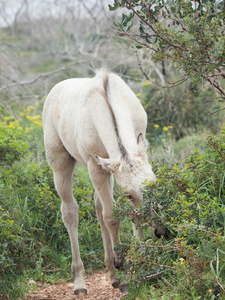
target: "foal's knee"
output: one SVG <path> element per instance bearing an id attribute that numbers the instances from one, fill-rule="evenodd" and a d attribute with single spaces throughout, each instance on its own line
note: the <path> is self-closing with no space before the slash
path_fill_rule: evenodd
<path id="1" fill-rule="evenodd" d="M 117 229 L 118 227 L 119 229 L 120 223 L 120 222 L 115 219 L 112 214 L 107 214 L 103 213 L 103 218 L 105 223 L 106 223 L 108 227 Z"/>

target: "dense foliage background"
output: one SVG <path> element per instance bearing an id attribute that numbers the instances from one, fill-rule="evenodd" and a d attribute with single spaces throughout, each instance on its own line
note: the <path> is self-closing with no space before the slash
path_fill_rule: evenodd
<path id="1" fill-rule="evenodd" d="M 145 47 L 140 48 L 137 41 L 122 38 L 116 34 L 115 22 L 124 33 L 132 29 L 151 34 L 144 25 L 130 15 L 130 21 L 126 17 L 128 11 L 115 9 L 130 1 L 114 1 L 110 7 L 113 11 L 109 12 L 107 5 L 102 1 L 64 1 L 16 1 L 0 1 L 1 40 L 0 51 L 0 166 L 0 299 L 23 299 L 27 288 L 36 288 L 33 284 L 27 284 L 31 280 L 54 283 L 64 280 L 72 280 L 70 269 L 71 260 L 70 241 L 61 219 L 60 200 L 54 188 L 52 172 L 46 162 L 42 130 L 42 107 L 48 92 L 56 82 L 71 77 L 93 77 L 94 69 L 105 65 L 122 76 L 125 81 L 133 88 L 148 114 L 147 138 L 149 142 L 149 159 L 152 163 L 158 179 L 157 186 L 146 185 L 144 206 L 134 209 L 125 195 L 117 186 L 115 192 L 115 217 L 122 220 L 121 243 L 117 245 L 117 251 L 125 257 L 124 269 L 118 273 L 130 281 L 128 299 L 225 299 L 225 272 L 224 268 L 225 250 L 225 206 L 224 190 L 225 166 L 225 136 L 222 94 L 206 80 L 197 80 L 194 75 L 181 84 L 172 84 L 173 88 L 164 88 L 171 82 L 178 82 L 184 74 L 180 67 L 187 57 L 179 56 L 178 69 L 169 58 L 150 60 L 152 50 Z M 104 259 L 100 228 L 96 218 L 93 200 L 93 188 L 85 167 L 79 165 L 74 176 L 74 195 L 80 207 L 79 213 L 80 221 L 79 229 L 80 251 L 87 272 L 104 267 Z M 179 17 L 176 2 L 181 4 L 185 1 L 133 1 L 141 16 L 149 17 L 144 5 L 151 3 L 171 4 L 170 16 Z M 171 234 L 168 239 L 156 239 L 148 229 L 151 224 L 163 222 Z M 215 27 L 220 29 L 215 37 L 218 43 L 224 43 L 224 15 L 220 18 L 221 28 L 215 10 L 215 16 L 210 17 L 209 22 L 215 21 Z M 131 220 L 144 229 L 146 238 L 142 241 L 132 237 Z M 225 86 L 222 75 L 212 77 L 224 91 Z M 222 68 L 224 63 L 224 52 L 218 50 L 214 57 L 221 55 L 220 64 L 214 68 Z M 206 19 L 204 11 L 197 7 L 202 19 L 196 19 L 198 24 Z M 217 74 L 218 70 L 210 70 L 209 77 Z M 205 5 L 211 5 L 214 1 L 201 1 Z M 160 7 L 156 16 L 161 23 Z M 147 42 L 147 35 L 138 38 Z M 166 34 L 170 35 L 173 28 L 169 27 Z M 175 55 L 172 50 L 162 54 Z M 193 9 L 188 5 L 187 10 L 193 14 Z M 164 32 L 158 27 L 158 34 Z M 158 46 L 158 41 L 154 41 L 154 46 Z M 206 26 L 208 33 L 211 26 Z M 189 38 L 187 46 L 192 42 Z"/>
<path id="2" fill-rule="evenodd" d="M 115 216 L 119 219 L 132 219 L 135 224 L 143 228 L 146 234 L 146 239 L 142 241 L 132 237 L 131 242 L 126 241 L 117 246 L 120 255 L 126 257 L 126 262 L 124 268 L 133 293 L 128 299 L 135 299 L 140 293 L 140 289 L 144 289 L 144 296 L 148 295 L 150 299 L 158 299 L 162 296 L 166 299 L 224 299 L 225 265 L 224 228 L 225 220 L 225 191 L 224 186 L 225 172 L 225 128 L 222 128 L 222 137 L 215 137 L 209 136 L 204 144 L 201 154 L 197 149 L 181 163 L 161 166 L 157 164 L 154 165 L 158 180 L 157 186 L 146 186 L 144 197 L 144 205 L 134 209 L 130 203 L 129 199 L 120 198 L 117 202 L 115 208 Z M 170 232 L 169 238 L 159 239 L 153 238 L 149 232 L 149 225 L 164 224 Z"/>

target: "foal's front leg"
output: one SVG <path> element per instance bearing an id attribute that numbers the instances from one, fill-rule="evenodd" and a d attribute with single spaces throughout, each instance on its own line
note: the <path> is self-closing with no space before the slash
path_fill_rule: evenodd
<path id="1" fill-rule="evenodd" d="M 97 165 L 95 161 L 92 158 L 88 163 L 89 174 L 96 191 L 95 194 L 95 200 L 97 216 L 101 226 L 102 233 L 104 246 L 106 267 L 108 267 L 111 279 L 111 282 L 114 287 L 118 287 L 119 283 L 115 275 L 115 268 L 114 261 L 117 260 L 116 254 L 114 253 L 113 249 L 115 245 L 119 240 L 119 234 L 120 222 L 115 220 L 112 213 L 113 209 L 113 180 L 112 176 L 102 169 L 101 166 Z"/>

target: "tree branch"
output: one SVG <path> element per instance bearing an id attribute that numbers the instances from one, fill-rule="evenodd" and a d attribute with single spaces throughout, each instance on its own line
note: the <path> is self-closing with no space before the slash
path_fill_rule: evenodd
<path id="1" fill-rule="evenodd" d="M 8 89 L 16 86 L 20 86 L 29 85 L 33 84 L 39 80 L 39 79 L 44 78 L 51 77 L 49 76 L 55 75 L 55 74 L 68 69 L 71 65 L 75 64 L 75 62 L 72 62 L 72 63 L 65 65 L 62 67 L 51 72 L 46 73 L 42 74 L 41 74 L 32 80 L 28 81 L 15 82 L 7 85 L 5 85 L 0 88 L 0 92 L 6 89 Z"/>
<path id="2" fill-rule="evenodd" d="M 225 97 L 225 93 L 221 86 L 213 80 L 212 79 L 211 77 L 207 77 L 206 75 L 202 75 L 202 77 L 206 79 L 210 84 L 211 85 L 216 89 L 217 89 L 217 90 L 221 96 L 222 95 L 224 97 Z"/>
<path id="3" fill-rule="evenodd" d="M 131 9 L 136 16 L 138 16 L 139 19 L 143 21 L 146 25 L 152 29 L 152 31 L 156 33 L 156 35 L 170 45 L 171 47 L 176 48 L 180 50 L 186 51 L 190 51 L 189 50 L 183 47 L 179 46 L 178 46 L 174 44 L 168 40 L 166 39 L 162 36 L 158 34 L 153 26 L 143 18 L 142 17 L 141 15 L 137 13 L 135 9 L 131 6 L 131 3 L 126 0 L 125 1 L 127 4 L 129 9 Z"/>

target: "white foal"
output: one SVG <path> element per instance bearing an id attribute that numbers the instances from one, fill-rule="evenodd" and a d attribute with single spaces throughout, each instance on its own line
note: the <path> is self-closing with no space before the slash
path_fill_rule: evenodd
<path id="1" fill-rule="evenodd" d="M 73 196 L 72 175 L 77 161 L 86 165 L 95 190 L 94 198 L 97 215 L 101 228 L 105 254 L 105 262 L 110 274 L 111 282 L 114 287 L 123 288 L 115 275 L 115 267 L 114 262 L 116 256 L 113 250 L 114 246 L 119 239 L 119 222 L 114 219 L 112 214 L 113 204 L 113 174 L 121 188 L 129 193 L 135 206 L 142 202 L 142 182 L 146 180 L 156 182 L 156 178 L 148 161 L 145 137 L 147 122 L 147 116 L 140 102 L 132 91 L 118 75 L 104 70 L 99 70 L 94 78 L 70 79 L 58 83 L 50 92 L 45 103 L 43 114 L 44 138 L 47 158 L 53 170 L 55 186 L 62 200 L 61 206 L 63 221 L 68 231 L 71 243 L 72 255 L 72 270 L 74 278 L 74 293 L 78 295 L 87 292 L 84 276 L 84 267 L 80 256 L 78 240 L 78 206 Z M 139 234 L 137 229 L 135 234 Z"/>

